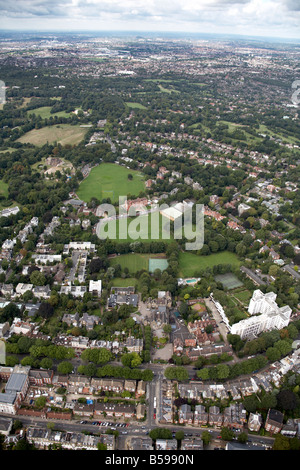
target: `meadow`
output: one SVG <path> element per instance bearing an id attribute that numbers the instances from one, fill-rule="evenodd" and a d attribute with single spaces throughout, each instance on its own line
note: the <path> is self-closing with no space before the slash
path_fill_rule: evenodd
<path id="1" fill-rule="evenodd" d="M 16 141 L 23 143 L 29 143 L 34 145 L 38 147 L 42 146 L 48 143 L 51 144 L 57 143 L 63 145 L 76 145 L 80 143 L 88 130 L 88 128 L 83 128 L 78 125 L 62 124 L 58 124 L 60 125 L 48 126 L 38 129 L 33 129 L 22 136 Z"/>
<path id="2" fill-rule="evenodd" d="M 224 264 L 229 264 L 233 266 L 238 266 L 241 264 L 239 260 L 235 254 L 227 251 L 216 253 L 206 256 L 201 256 L 191 252 L 181 252 L 179 256 L 179 271 L 180 277 L 186 278 L 194 276 L 196 272 L 202 269 L 211 268 L 215 265 Z"/>
<path id="3" fill-rule="evenodd" d="M 143 269 L 147 271 L 149 270 L 149 259 L 165 259 L 165 254 L 147 254 L 131 253 L 129 254 L 121 255 L 110 259 L 110 265 L 113 266 L 119 264 L 123 270 L 128 267 L 129 273 L 133 274 Z"/>
<path id="4" fill-rule="evenodd" d="M 8 197 L 8 184 L 6 183 L 2 180 L 0 180 L 0 195 L 6 198 Z"/>
<path id="5" fill-rule="evenodd" d="M 143 105 L 139 103 L 135 102 L 127 102 L 125 103 L 129 108 L 136 109 L 141 109 L 146 110 L 147 108 Z"/>
<path id="6" fill-rule="evenodd" d="M 61 117 L 70 117 L 72 113 L 68 113 L 64 111 L 60 111 L 52 114 L 51 111 L 51 106 L 44 106 L 46 107 L 41 107 L 27 111 L 27 115 L 29 116 L 33 114 L 37 115 L 35 116 L 39 116 L 43 119 L 48 119 L 51 117 L 56 117 L 54 116 Z"/>
<path id="7" fill-rule="evenodd" d="M 100 201 L 105 198 L 110 198 L 112 202 L 118 202 L 120 196 L 128 196 L 130 194 L 137 197 L 141 191 L 145 190 L 144 177 L 140 172 L 134 170 L 130 170 L 123 166 L 112 163 L 103 163 L 93 168 L 87 178 L 82 181 L 77 192 L 78 197 L 85 202 L 89 202 L 92 197 L 96 197 Z M 128 174 L 132 174 L 132 180 L 128 179 Z"/>
<path id="8" fill-rule="evenodd" d="M 141 215 L 137 217 L 125 217 L 121 223 L 119 219 L 109 221 L 102 220 L 96 234 L 102 239 L 109 238 L 118 242 L 130 242 L 139 241 L 143 242 L 162 241 L 169 244 L 173 239 L 172 232 L 172 227 L 168 232 L 169 221 L 160 214 L 158 214 L 158 230 L 151 230 L 152 219 L 151 215 Z M 109 232 L 113 235 L 111 237 L 107 236 Z"/>

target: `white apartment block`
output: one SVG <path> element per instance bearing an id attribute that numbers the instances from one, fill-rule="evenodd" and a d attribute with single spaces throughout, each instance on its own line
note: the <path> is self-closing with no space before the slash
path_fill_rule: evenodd
<path id="1" fill-rule="evenodd" d="M 46 264 L 48 261 L 49 263 L 56 262 L 61 262 L 62 257 L 60 256 L 62 255 L 56 255 L 50 254 L 52 255 L 42 254 L 36 254 L 32 256 L 34 258 L 35 262 L 35 264 Z"/>
<path id="2" fill-rule="evenodd" d="M 28 291 L 32 291 L 33 287 L 33 284 L 30 284 L 18 283 L 15 290 L 17 296 L 22 295 L 26 292 Z"/>
<path id="3" fill-rule="evenodd" d="M 80 242 L 74 241 L 76 242 L 71 242 L 68 244 L 64 245 L 64 249 L 63 252 L 64 254 L 68 254 L 70 250 L 75 250 L 86 251 L 84 250 L 91 251 L 95 251 L 95 244 L 93 244 L 90 242 Z"/>
<path id="4" fill-rule="evenodd" d="M 96 293 L 99 297 L 101 296 L 102 282 L 101 280 L 96 281 L 90 280 L 89 283 L 89 292 L 96 292 Z"/>
<path id="5" fill-rule="evenodd" d="M 292 310 L 289 306 L 279 307 L 276 302 L 276 294 L 272 292 L 264 294 L 259 290 L 255 290 L 249 304 L 248 311 L 252 316 L 231 326 L 231 333 L 239 335 L 242 339 L 256 336 L 262 332 L 274 329 L 281 329 L 288 326 Z"/>
<path id="6" fill-rule="evenodd" d="M 19 211 L 20 210 L 18 206 L 16 206 L 12 208 L 3 209 L 0 213 L 0 217 L 9 217 L 9 216 L 17 214 Z"/>
<path id="7" fill-rule="evenodd" d="M 60 294 L 66 294 L 66 295 L 70 294 L 74 296 L 75 297 L 83 297 L 84 295 L 87 291 L 87 287 L 85 286 L 78 286 L 68 285 L 64 285 L 62 286 L 61 287 Z"/>

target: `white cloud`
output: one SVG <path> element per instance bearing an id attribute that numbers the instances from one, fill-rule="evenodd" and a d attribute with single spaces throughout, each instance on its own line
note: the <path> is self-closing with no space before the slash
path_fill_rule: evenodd
<path id="1" fill-rule="evenodd" d="M 299 0 L 155 0 L 53 0 L 18 0 L 11 2 L 4 0 L 0 0 L 0 27 L 7 28 L 28 29 L 39 25 L 39 29 L 62 29 L 68 25 L 68 29 L 114 29 L 151 31 L 164 29 L 178 31 L 197 32 L 253 34 L 275 36 L 300 37 L 300 7 Z"/>

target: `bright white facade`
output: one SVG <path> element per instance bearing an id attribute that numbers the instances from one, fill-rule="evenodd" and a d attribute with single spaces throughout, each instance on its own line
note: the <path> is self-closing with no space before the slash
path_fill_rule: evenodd
<path id="1" fill-rule="evenodd" d="M 66 295 L 70 294 L 74 296 L 75 297 L 83 297 L 84 295 L 87 291 L 87 287 L 85 286 L 78 286 L 68 285 L 64 285 L 62 286 L 61 287 L 60 294 L 66 294 Z"/>
<path id="2" fill-rule="evenodd" d="M 31 257 L 35 259 L 35 264 L 46 264 L 47 262 L 51 263 L 53 262 L 57 262 L 57 263 L 61 262 L 62 257 L 61 255 L 47 254 L 35 254 Z"/>
<path id="3" fill-rule="evenodd" d="M 288 326 L 292 310 L 289 306 L 279 307 L 276 302 L 276 294 L 272 292 L 264 294 L 259 290 L 255 290 L 249 304 L 248 311 L 252 316 L 248 319 L 243 320 L 231 326 L 231 333 L 239 335 L 242 339 L 249 337 L 256 336 L 262 332 L 274 329 L 281 329 Z"/>
<path id="4" fill-rule="evenodd" d="M 89 292 L 94 292 L 96 291 L 98 296 L 100 297 L 101 296 L 102 282 L 101 280 L 96 281 L 90 280 L 89 283 Z"/>
<path id="5" fill-rule="evenodd" d="M 90 242 L 84 242 L 86 241 L 79 242 L 73 241 L 68 244 L 64 245 L 64 249 L 63 253 L 66 254 L 68 254 L 70 250 L 74 250 L 85 251 L 85 250 L 94 252 L 95 250 L 95 244 L 93 244 Z"/>

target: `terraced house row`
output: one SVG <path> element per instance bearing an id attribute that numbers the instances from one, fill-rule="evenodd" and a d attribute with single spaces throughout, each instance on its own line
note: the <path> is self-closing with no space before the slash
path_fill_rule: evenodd
<path id="1" fill-rule="evenodd" d="M 102 392 L 111 392 L 120 396 L 124 392 L 130 392 L 136 400 L 145 395 L 146 391 L 146 382 L 142 381 L 130 380 L 91 378 L 74 374 L 62 376 L 54 375 L 53 370 L 35 370 L 28 366 L 22 366 L 18 365 L 14 367 L 0 367 L 0 381 L 4 382 L 3 393 L 0 394 L 0 413 L 12 414 L 13 415 L 20 413 L 20 407 L 25 404 L 28 411 L 34 411 L 33 409 L 28 410 L 28 396 L 30 387 L 45 388 L 44 394 L 47 398 L 48 405 L 51 404 L 51 397 L 47 391 L 49 386 L 58 387 L 65 387 L 67 395 L 71 394 L 89 397 Z M 92 407 L 88 405 L 73 407 L 73 412 L 82 415 L 90 414 L 92 416 L 94 412 L 94 404 Z M 125 407 L 122 411 L 116 409 L 117 415 L 127 417 L 133 416 L 137 413 L 134 406 L 132 410 Z M 99 413 L 110 414 L 108 411 L 99 407 Z M 140 408 L 138 413 L 141 419 L 144 412 L 143 408 Z M 71 415 L 65 415 L 63 419 L 69 419 Z"/>

